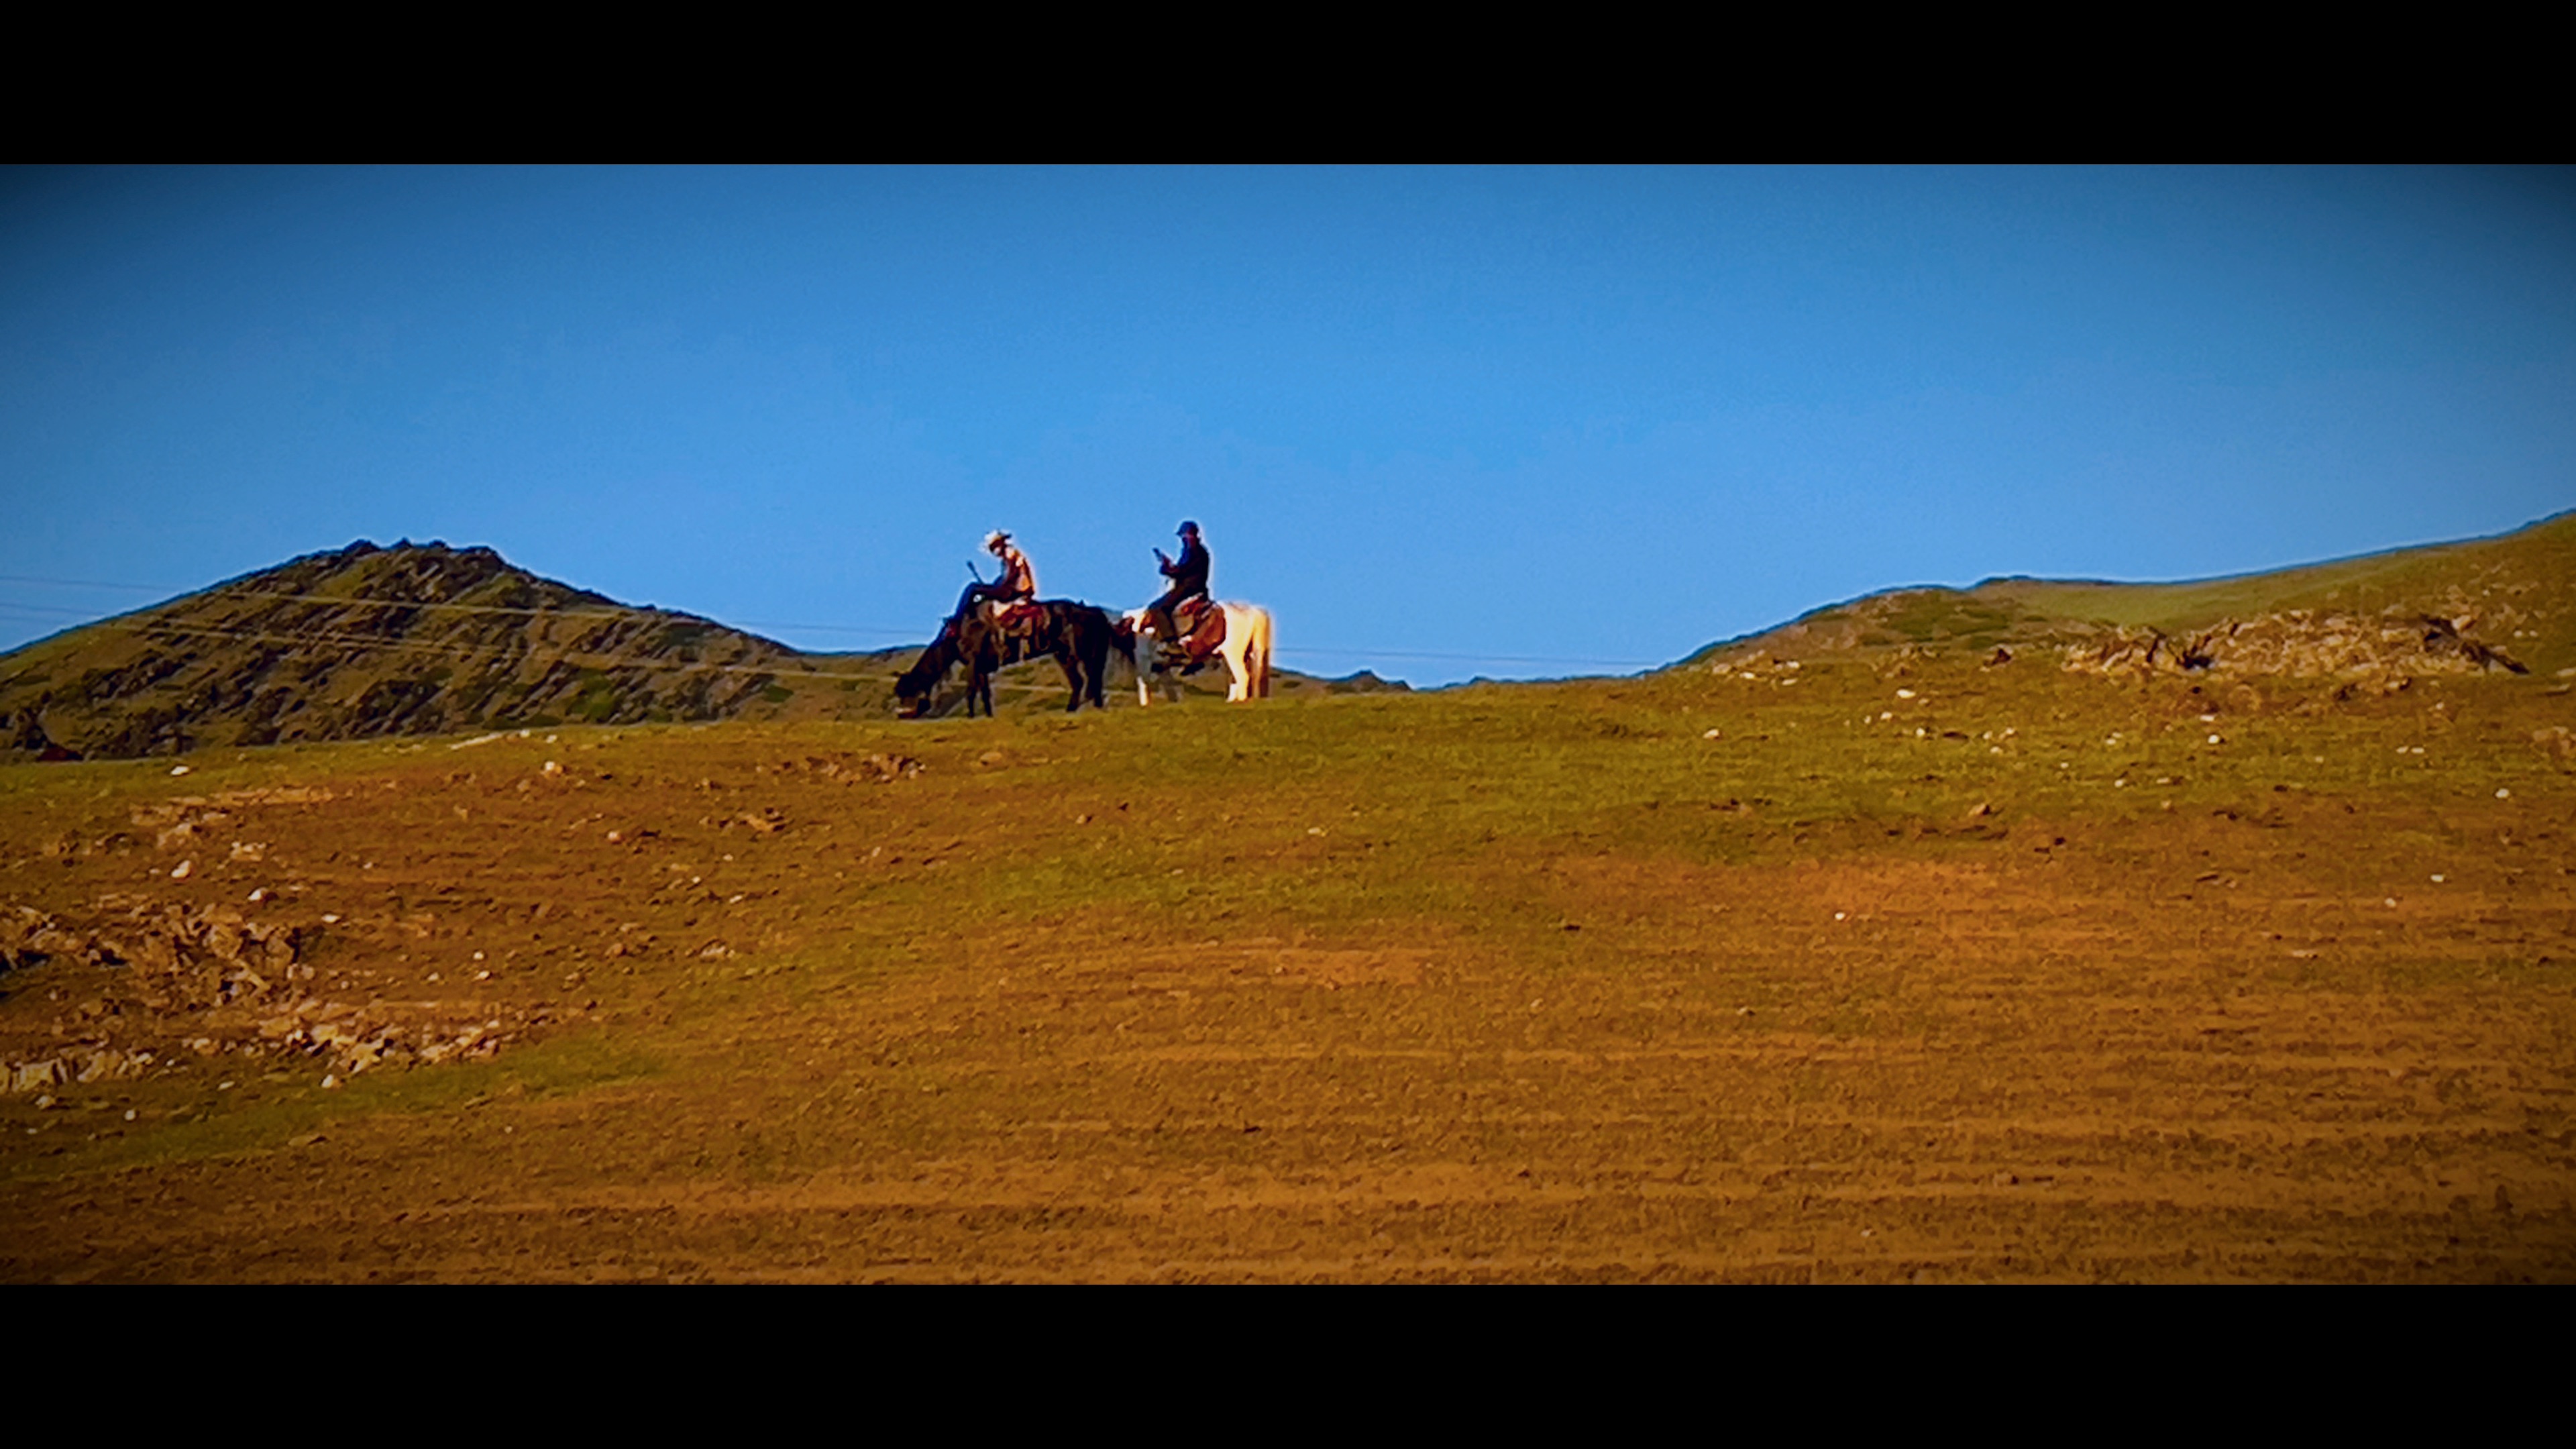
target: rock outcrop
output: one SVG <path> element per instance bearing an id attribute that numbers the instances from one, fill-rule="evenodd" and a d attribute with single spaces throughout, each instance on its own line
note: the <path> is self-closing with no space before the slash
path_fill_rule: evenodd
<path id="1" fill-rule="evenodd" d="M 2120 629 L 2062 645 L 2065 668 L 2079 672 L 2138 675 L 2191 673 L 2256 674 L 2296 678 L 2332 678 L 2378 686 L 2422 675 L 2497 670 L 2527 674 L 2527 668 L 2500 649 L 2473 639 L 2452 619 L 2393 610 L 2374 618 L 2293 609 L 2172 636 L 2153 629 Z"/>
<path id="2" fill-rule="evenodd" d="M 60 1008 L 42 1032 L 0 1041 L 0 1090 L 23 1092 L 155 1075 L 190 1057 L 233 1057 L 276 1065 L 305 1061 L 334 1076 L 492 1055 L 542 1021 L 515 1010 L 492 1016 L 473 1004 L 332 999 L 316 984 L 316 969 L 303 959 L 308 927 L 257 919 L 232 908 L 108 902 L 94 918 L 73 922 L 31 907 L 0 908 L 0 974 L 35 972 Z"/>

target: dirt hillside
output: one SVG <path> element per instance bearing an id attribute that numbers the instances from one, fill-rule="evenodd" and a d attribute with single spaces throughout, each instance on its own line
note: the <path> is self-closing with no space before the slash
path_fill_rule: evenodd
<path id="1" fill-rule="evenodd" d="M 2532 588 L 2511 627 L 2450 622 L 2519 661 L 2403 673 L 2089 666 L 2057 636 L 1748 640 L 1652 678 L 929 722 L 729 721 L 199 749 L 184 759 L 0 766 L 0 1277 L 16 1281 L 2570 1280 L 2576 1273 L 2576 736 L 2563 611 Z M 2284 596 L 2214 617 L 2386 607 Z M 2208 627 L 2153 612 L 2106 628 Z"/>

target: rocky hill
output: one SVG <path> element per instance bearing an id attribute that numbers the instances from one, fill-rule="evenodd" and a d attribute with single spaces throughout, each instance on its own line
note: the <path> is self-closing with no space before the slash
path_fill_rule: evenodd
<path id="1" fill-rule="evenodd" d="M 135 758 L 216 746 L 446 734 L 587 723 L 883 718 L 892 711 L 892 682 L 920 646 L 865 653 L 812 654 L 690 614 L 629 605 L 517 569 L 491 548 L 357 542 L 49 638 L 0 657 L 0 759 Z M 1054 664 L 1040 660 L 997 676 L 996 700 L 1005 711 L 1062 708 L 1065 687 Z M 1367 673 L 1329 682 L 1282 672 L 1281 693 L 1403 689 Z M 1193 694 L 1223 689 L 1221 668 L 1186 682 Z M 954 687 L 942 695 L 940 713 L 955 706 Z"/>
<path id="2" fill-rule="evenodd" d="M 385 549 L 361 540 L 0 655 L 0 744 L 20 756 L 124 757 L 185 752 L 191 748 L 589 723 L 708 720 L 784 712 L 802 694 L 852 694 L 880 706 L 896 655 L 816 656 L 682 612 L 633 607 L 516 569 L 490 548 L 401 544 Z"/>
<path id="3" fill-rule="evenodd" d="M 2332 681 L 2345 688 L 2394 689 L 2418 675 L 2478 672 L 2576 674 L 2576 511 L 2495 538 L 2403 550 L 2287 570 L 2182 584 L 2135 584 L 2002 578 L 1965 588 L 1898 589 L 1818 610 L 1776 630 L 1703 648 L 1686 665 L 1822 651 L 1977 652 L 1997 660 L 2044 658 L 2072 671 L 2127 676 L 2194 673 Z"/>

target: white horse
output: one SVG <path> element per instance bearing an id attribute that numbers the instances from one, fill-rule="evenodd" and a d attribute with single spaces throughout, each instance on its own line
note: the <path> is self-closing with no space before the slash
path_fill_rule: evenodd
<path id="1" fill-rule="evenodd" d="M 1273 649 L 1273 621 L 1268 611 L 1260 606 L 1236 602 L 1217 603 L 1224 619 L 1224 636 L 1218 651 L 1232 676 L 1227 697 L 1230 703 L 1270 697 Z M 1145 608 L 1127 612 L 1121 619 L 1134 644 L 1140 706 L 1150 705 L 1153 686 L 1158 677 L 1162 643 Z"/>

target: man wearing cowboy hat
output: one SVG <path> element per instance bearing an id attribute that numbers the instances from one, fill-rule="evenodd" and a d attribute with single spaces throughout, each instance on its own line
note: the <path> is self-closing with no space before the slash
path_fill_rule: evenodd
<path id="1" fill-rule="evenodd" d="M 957 613 L 962 615 L 980 601 L 991 601 L 1003 609 L 1015 603 L 1034 601 L 1037 592 L 1033 566 L 1013 542 L 1009 532 L 996 530 L 985 539 L 985 550 L 995 555 L 1002 565 L 1002 573 L 991 584 L 979 581 L 970 585 L 961 597 Z"/>

